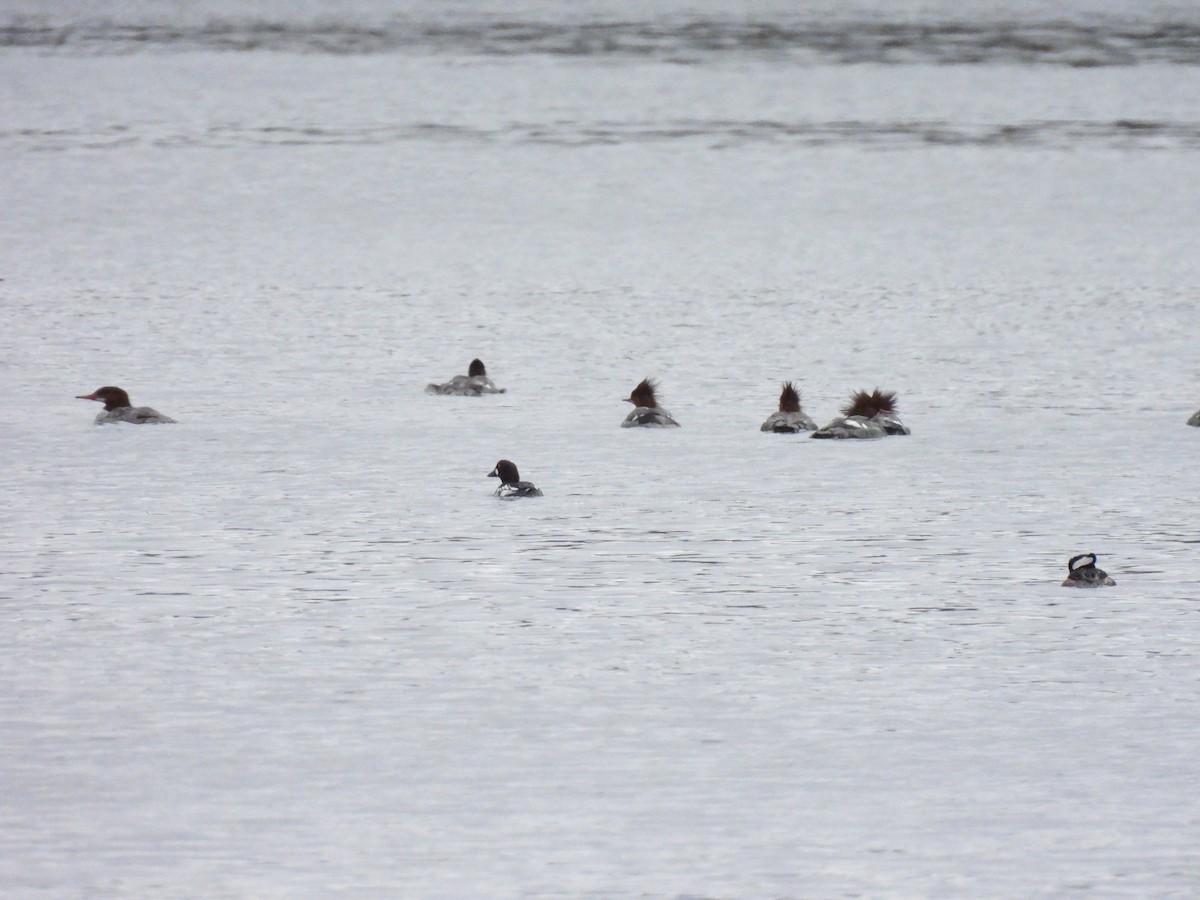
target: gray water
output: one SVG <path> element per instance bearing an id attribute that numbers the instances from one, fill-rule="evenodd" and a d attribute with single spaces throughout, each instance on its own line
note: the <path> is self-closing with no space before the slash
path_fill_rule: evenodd
<path id="1" fill-rule="evenodd" d="M 1186 896 L 1199 890 L 1196 534 L 1198 366 L 1200 19 L 1185 5 L 668 5 L 299 5 L 209 3 L 5 4 L 0 17 L 0 368 L 3 372 L 0 694 L 0 885 L 7 896 L 561 896 L 565 897 Z M 826 422 L 858 387 L 894 389 L 912 436 L 858 444 L 759 433 L 785 379 L 797 380 L 808 412 Z M 96 406 L 73 397 L 116 383 L 179 425 L 93 427 Z M 620 429 L 630 388 L 650 374 L 680 430 Z M 461 373 L 477 355 L 506 394 L 480 398 L 429 397 L 423 385 Z M 1061 589 L 1067 557 L 1092 551 L 1118 585 L 1095 593 Z M 546 497 L 503 504 L 485 474 L 507 456 Z"/>

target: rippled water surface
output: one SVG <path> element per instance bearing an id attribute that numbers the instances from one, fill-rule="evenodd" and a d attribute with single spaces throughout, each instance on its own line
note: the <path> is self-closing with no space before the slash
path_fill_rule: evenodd
<path id="1" fill-rule="evenodd" d="M 1185 5 L 873 4 L 632 7 L 616 4 L 277 5 L 215 1 L 199 4 L 9 4 L 0 16 L 0 323 L 2 514 L 0 681 L 0 886 L 6 896 L 560 896 L 564 897 L 1187 896 L 1199 890 L 1197 532 L 1200 430 L 1183 424 L 1200 405 L 1196 336 L 1200 331 L 1200 19 Z M 857 387 L 895 389 L 912 436 L 859 444 L 759 433 L 785 379 L 797 380 L 808 412 L 824 423 Z M 110 383 L 179 420 L 176 426 L 91 426 L 97 406 L 73 397 Z M 643 376 L 655 376 L 680 430 L 620 429 L 625 395 Z M 463 372 L 476 355 L 507 393 L 482 399 L 427 396 L 423 385 Z M 1061 589 L 1068 556 L 1095 551 L 1118 586 L 1093 593 Z M 502 504 L 486 474 L 511 457 L 545 497 Z"/>

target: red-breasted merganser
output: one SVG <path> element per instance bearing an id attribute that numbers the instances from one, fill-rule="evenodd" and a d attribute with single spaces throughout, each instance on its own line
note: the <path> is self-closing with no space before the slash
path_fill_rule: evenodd
<path id="1" fill-rule="evenodd" d="M 475 359 L 470 362 L 468 374 L 455 376 L 449 381 L 440 385 L 431 383 L 427 385 L 425 392 L 432 394 L 466 396 L 479 396 L 483 394 L 498 394 L 507 392 L 505 388 L 497 388 L 487 375 L 485 367 L 481 360 Z"/>
<path id="2" fill-rule="evenodd" d="M 800 397 L 793 383 L 789 381 L 783 384 L 779 402 L 779 408 L 760 426 L 760 431 L 779 433 L 796 433 L 802 431 L 814 431 L 817 427 L 812 419 L 802 411 Z"/>
<path id="3" fill-rule="evenodd" d="M 897 400 L 895 392 L 884 392 L 876 388 L 873 392 L 859 391 L 852 395 L 850 402 L 842 411 L 844 415 L 813 433 L 812 437 L 836 439 L 853 438 L 877 438 L 889 435 L 908 435 L 910 431 L 899 419 L 896 412 Z"/>
<path id="4" fill-rule="evenodd" d="M 647 377 L 637 385 L 625 401 L 633 404 L 635 408 L 631 411 L 622 423 L 622 427 L 656 426 L 669 427 L 678 427 L 678 422 L 664 409 L 658 406 L 655 394 L 657 384 Z"/>
<path id="5" fill-rule="evenodd" d="M 127 422 L 134 424 L 148 424 L 175 423 L 175 420 L 149 407 L 133 407 L 126 391 L 116 386 L 103 386 L 89 395 L 77 395 L 77 399 L 83 399 L 104 402 L 105 409 L 95 417 L 94 424 L 100 424 Z"/>

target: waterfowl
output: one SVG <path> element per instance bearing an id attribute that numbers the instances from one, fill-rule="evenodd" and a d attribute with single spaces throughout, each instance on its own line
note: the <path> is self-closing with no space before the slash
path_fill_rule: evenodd
<path id="1" fill-rule="evenodd" d="M 630 412 L 622 423 L 622 427 L 656 426 L 669 427 L 678 427 L 678 424 L 668 412 L 657 404 L 656 393 L 657 383 L 648 378 L 642 380 L 624 400 L 633 404 L 635 408 Z"/>
<path id="2" fill-rule="evenodd" d="M 877 438 L 889 435 L 908 435 L 910 431 L 899 419 L 897 413 L 897 398 L 895 392 L 884 392 L 877 388 L 871 392 L 861 390 L 854 393 L 849 403 L 842 411 L 843 415 L 813 433 L 812 437 L 833 439 L 856 438 Z"/>
<path id="3" fill-rule="evenodd" d="M 456 375 L 446 383 L 440 384 L 429 383 L 425 389 L 426 393 L 444 395 L 469 396 L 479 396 L 483 394 L 497 394 L 506 392 L 506 388 L 498 388 L 487 375 L 485 366 L 482 361 L 477 358 L 471 361 L 467 375 Z"/>
<path id="4" fill-rule="evenodd" d="M 103 424 L 125 422 L 133 424 L 156 424 L 175 423 L 175 420 L 149 407 L 133 407 L 126 391 L 120 387 L 104 386 L 88 395 L 77 395 L 76 399 L 85 399 L 104 403 L 104 410 L 95 417 L 94 424 Z"/>
<path id="5" fill-rule="evenodd" d="M 530 482 L 520 480 L 517 466 L 509 460 L 501 459 L 487 477 L 498 477 L 501 482 L 494 495 L 502 499 L 512 499 L 526 497 L 538 497 L 543 496 L 542 492 Z"/>
<path id="6" fill-rule="evenodd" d="M 1093 552 L 1072 557 L 1068 563 L 1068 575 L 1061 586 L 1086 588 L 1115 585 L 1116 583 L 1106 572 L 1095 566 L 1097 558 Z"/>
<path id="7" fill-rule="evenodd" d="M 796 433 L 802 431 L 814 431 L 817 427 L 813 420 L 802 411 L 799 393 L 791 381 L 783 383 L 779 401 L 778 411 L 774 412 L 760 427 L 760 431 L 779 433 Z"/>

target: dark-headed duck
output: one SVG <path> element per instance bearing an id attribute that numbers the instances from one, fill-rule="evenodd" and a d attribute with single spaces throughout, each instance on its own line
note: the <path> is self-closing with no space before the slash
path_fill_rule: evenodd
<path id="1" fill-rule="evenodd" d="M 658 405 L 655 393 L 657 384 L 647 377 L 637 385 L 625 401 L 633 404 L 635 408 L 630 412 L 622 423 L 622 427 L 655 426 L 678 427 L 678 424 L 669 413 Z"/>
<path id="2" fill-rule="evenodd" d="M 783 384 L 779 401 L 779 407 L 777 412 L 772 413 L 759 429 L 764 432 L 785 433 L 796 433 L 802 431 L 814 431 L 817 427 L 813 420 L 802 411 L 800 396 L 793 383 L 789 381 Z"/>
<path id="3" fill-rule="evenodd" d="M 488 477 L 498 477 L 501 482 L 494 495 L 502 499 L 511 499 L 527 497 L 538 497 L 543 496 L 542 492 L 530 482 L 520 480 L 517 466 L 509 460 L 503 459 L 498 462 Z"/>
<path id="4" fill-rule="evenodd" d="M 1116 583 L 1106 572 L 1096 567 L 1095 563 L 1097 558 L 1093 552 L 1072 557 L 1068 563 L 1068 577 L 1063 581 L 1062 586 L 1073 587 L 1086 587 L 1086 588 L 1115 585 Z"/>
<path id="5" fill-rule="evenodd" d="M 836 439 L 849 438 L 877 438 L 889 435 L 906 435 L 911 433 L 896 416 L 897 400 L 895 392 L 884 392 L 877 388 L 873 392 L 857 391 L 852 396 L 850 402 L 842 411 L 844 415 L 813 433 L 812 437 Z"/>
<path id="6" fill-rule="evenodd" d="M 1200 427 L 1200 411 L 1198 411 L 1189 418 L 1187 423 L 1189 426 L 1193 426 Z"/>
<path id="7" fill-rule="evenodd" d="M 104 386 L 88 395 L 77 395 L 77 399 L 83 399 L 102 402 L 105 404 L 104 410 L 95 417 L 94 424 L 102 424 L 124 422 L 135 424 L 150 424 L 175 423 L 175 420 L 149 407 L 132 407 L 129 396 L 125 390 L 114 386 Z"/>
<path id="8" fill-rule="evenodd" d="M 505 393 L 506 389 L 502 388 L 497 388 L 487 375 L 485 366 L 481 360 L 473 359 L 469 366 L 468 374 L 455 376 L 449 381 L 440 385 L 431 383 L 427 385 L 425 391 L 430 394 L 468 396 L 479 396 L 483 394 L 494 394 Z"/>

